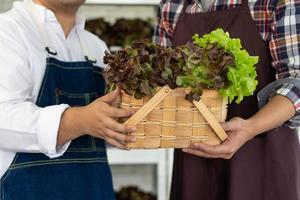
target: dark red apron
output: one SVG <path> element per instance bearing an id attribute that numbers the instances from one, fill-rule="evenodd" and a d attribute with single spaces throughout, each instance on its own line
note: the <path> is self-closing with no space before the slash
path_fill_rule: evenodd
<path id="1" fill-rule="evenodd" d="M 194 156 L 184 153 L 180 150 L 175 150 L 173 176 L 170 200 L 300 200 L 300 147 L 298 137 L 295 130 L 283 126 L 280 128 L 274 129 L 255 138 L 243 146 L 234 156 L 231 160 L 215 159 L 208 159 Z M 222 28 L 230 33 L 230 37 L 240 38 L 243 46 L 251 55 L 260 57 L 257 67 L 259 84 L 257 90 L 258 92 L 269 83 L 275 80 L 275 74 L 271 66 L 271 58 L 268 44 L 263 41 L 251 16 L 247 0 L 244 0 L 241 6 L 227 10 L 193 14 L 182 12 L 175 29 L 172 44 L 176 46 L 184 44 L 189 41 L 196 32 L 200 35 L 208 33 L 217 28 Z M 231 104 L 229 107 L 228 119 L 237 116 L 247 119 L 258 111 L 257 92 L 253 96 L 245 98 L 241 104 Z M 187 0 L 182 11 L 185 11 L 187 6 Z"/>

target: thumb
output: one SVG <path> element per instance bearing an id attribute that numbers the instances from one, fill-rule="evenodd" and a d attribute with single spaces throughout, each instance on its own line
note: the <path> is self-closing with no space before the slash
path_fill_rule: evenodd
<path id="1" fill-rule="evenodd" d="M 116 89 L 112 92 L 100 98 L 99 100 L 106 103 L 110 104 L 114 102 L 118 97 L 120 94 L 120 89 L 118 88 Z"/>
<path id="2" fill-rule="evenodd" d="M 220 123 L 222 127 L 224 130 L 225 131 L 230 131 L 234 130 L 236 126 L 236 122 L 234 121 L 230 121 L 226 122 Z"/>
<path id="3" fill-rule="evenodd" d="M 237 129 L 239 125 L 239 122 L 235 120 L 231 120 L 226 122 L 220 123 L 222 127 L 225 131 L 232 131 Z"/>

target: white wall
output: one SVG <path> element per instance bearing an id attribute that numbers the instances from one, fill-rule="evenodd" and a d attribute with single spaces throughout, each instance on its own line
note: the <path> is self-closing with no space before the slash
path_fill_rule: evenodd
<path id="1" fill-rule="evenodd" d="M 116 6 L 100 5 L 85 5 L 80 9 L 80 13 L 81 13 L 89 19 L 92 18 L 103 17 L 107 20 L 113 23 L 116 19 L 121 18 L 130 18 L 130 19 L 134 18 L 138 18 L 145 19 L 146 20 L 150 18 L 155 19 L 156 14 L 156 10 L 154 6 L 124 6 L 120 5 Z"/>

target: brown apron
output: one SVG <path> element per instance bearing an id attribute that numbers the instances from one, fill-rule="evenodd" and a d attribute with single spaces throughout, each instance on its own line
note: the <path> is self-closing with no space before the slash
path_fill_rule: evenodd
<path id="1" fill-rule="evenodd" d="M 208 159 L 194 156 L 184 153 L 180 150 L 175 150 L 173 176 L 170 200 L 300 200 L 300 147 L 298 137 L 295 130 L 283 126 L 263 134 L 255 138 L 243 146 L 234 156 L 231 160 L 215 159 Z M 243 0 L 242 5 L 236 8 L 220 11 L 193 14 L 185 13 L 188 0 L 186 2 L 175 29 L 172 44 L 176 46 L 184 44 L 189 41 L 196 32 L 200 35 L 208 33 L 217 28 L 222 28 L 230 33 L 230 37 L 240 38 L 243 46 L 251 55 L 259 56 L 260 60 L 257 66 L 257 70 L 259 83 L 257 90 L 258 92 L 269 83 L 275 80 L 275 74 L 271 66 L 271 58 L 268 44 L 263 41 L 251 16 L 247 0 Z M 230 104 L 228 118 L 229 119 L 236 116 L 247 119 L 258 111 L 257 92 L 253 96 L 245 98 L 241 104 Z"/>

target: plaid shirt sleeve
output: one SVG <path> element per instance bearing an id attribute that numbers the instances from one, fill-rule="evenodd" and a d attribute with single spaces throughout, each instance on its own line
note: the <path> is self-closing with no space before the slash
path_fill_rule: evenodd
<path id="1" fill-rule="evenodd" d="M 276 94 L 278 95 L 282 95 L 288 98 L 294 105 L 296 112 L 295 116 L 286 123 L 289 127 L 294 128 L 300 127 L 300 105 L 299 107 L 300 101 L 300 79 L 299 79 L 296 84 L 287 84 L 289 83 L 282 84 L 282 86 L 278 89 L 276 90 Z"/>
<path id="2" fill-rule="evenodd" d="M 157 22 L 154 33 L 154 39 L 153 37 L 154 42 L 162 46 L 171 46 L 171 38 L 167 31 L 166 32 L 166 27 L 164 26 L 165 22 L 164 18 L 163 20 L 163 15 L 162 11 L 165 4 L 167 0 L 162 0 L 159 7 L 158 6 L 157 17 Z"/>
<path id="3" fill-rule="evenodd" d="M 277 74 L 277 79 L 295 79 L 293 84 L 285 82 L 278 87 L 274 89 L 273 94 L 277 95 L 281 95 L 287 97 L 294 105 L 296 111 L 296 115 L 290 120 L 287 123 L 290 127 L 295 128 L 300 126 L 300 1 L 296 0 L 289 1 L 279 1 L 275 10 L 275 19 L 273 26 L 269 45 L 270 45 L 271 54 L 273 59 L 272 65 L 276 70 Z"/>
<path id="4" fill-rule="evenodd" d="M 184 3 L 185 0 L 161 0 L 160 6 L 159 6 L 157 14 L 157 23 L 154 34 L 154 42 L 161 45 L 166 47 L 168 46 L 172 46 L 172 44 L 171 39 L 177 22 L 183 7 Z"/>

